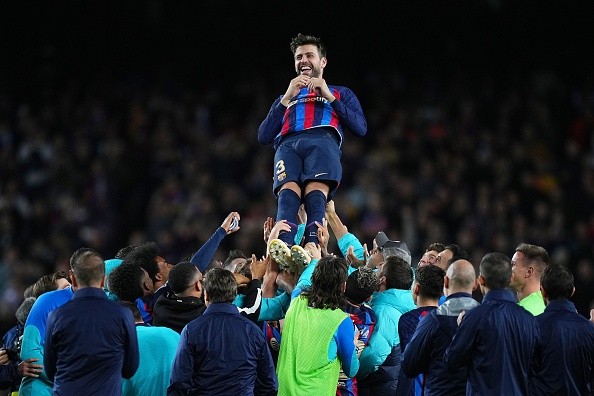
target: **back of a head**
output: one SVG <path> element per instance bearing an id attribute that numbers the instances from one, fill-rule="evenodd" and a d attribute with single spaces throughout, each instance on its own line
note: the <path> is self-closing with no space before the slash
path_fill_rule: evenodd
<path id="1" fill-rule="evenodd" d="M 169 275 L 168 284 L 170 288 L 173 292 L 177 294 L 182 293 L 190 287 L 196 280 L 200 272 L 196 266 L 192 263 L 188 261 L 182 261 L 174 266 L 170 271 Z"/>
<path id="2" fill-rule="evenodd" d="M 492 252 L 486 254 L 482 259 L 480 265 L 480 275 L 484 278 L 486 286 L 490 289 L 505 289 L 510 283 L 512 273 L 511 264 L 511 259 L 505 254 L 497 252 Z"/>
<path id="3" fill-rule="evenodd" d="M 132 251 L 138 247 L 138 245 L 132 244 L 133 245 L 129 245 L 122 248 L 117 252 L 114 258 L 124 260 L 127 255 Z"/>
<path id="4" fill-rule="evenodd" d="M 449 279 L 449 288 L 456 291 L 465 292 L 471 294 L 475 285 L 476 273 L 474 266 L 467 260 L 456 260 L 449 266 L 446 274 Z"/>
<path id="5" fill-rule="evenodd" d="M 419 296 L 430 299 L 438 299 L 443 293 L 445 271 L 438 266 L 430 265 L 418 268 L 416 272 L 415 282 L 419 285 Z"/>
<path id="6" fill-rule="evenodd" d="M 35 301 L 36 301 L 36 297 L 26 297 L 16 311 L 15 316 L 17 320 L 20 324 L 24 325 L 29 314 Z"/>
<path id="7" fill-rule="evenodd" d="M 359 305 L 368 299 L 378 288 L 379 284 L 379 280 L 372 268 L 360 267 L 349 275 L 346 282 L 345 296 L 351 304 Z"/>
<path id="8" fill-rule="evenodd" d="M 143 297 L 144 293 L 142 283 L 145 275 L 143 269 L 138 265 L 130 263 L 127 264 L 124 262 L 110 273 L 108 279 L 108 290 L 117 296 L 119 300 L 129 301 L 132 302 L 139 298 Z"/>
<path id="9" fill-rule="evenodd" d="M 544 290 L 548 300 L 568 299 L 573 295 L 574 289 L 574 277 L 567 267 L 560 265 L 548 265 L 544 270 L 541 279 L 541 286 Z"/>
<path id="10" fill-rule="evenodd" d="M 123 306 L 127 308 L 132 312 L 134 319 L 135 323 L 143 322 L 142 315 L 137 305 L 133 302 L 121 300 L 117 302 Z"/>
<path id="11" fill-rule="evenodd" d="M 159 253 L 157 245 L 155 242 L 148 242 L 138 246 L 128 253 L 126 255 L 123 263 L 130 263 L 141 266 L 155 283 L 156 277 L 160 270 L 156 260 Z"/>
<path id="12" fill-rule="evenodd" d="M 320 259 L 317 263 L 312 275 L 312 286 L 308 293 L 308 305 L 315 308 L 342 309 L 346 303 L 343 286 L 347 279 L 347 262 L 342 258 L 334 256 L 327 256 Z"/>
<path id="13" fill-rule="evenodd" d="M 413 270 L 409 263 L 400 257 L 390 255 L 383 265 L 381 271 L 381 275 L 386 277 L 386 289 L 395 289 L 408 290 L 411 288 L 413 280 Z"/>
<path id="14" fill-rule="evenodd" d="M 85 248 L 85 251 L 72 256 L 70 262 L 72 271 L 79 287 L 90 286 L 101 284 L 103 282 L 105 275 L 105 264 L 100 254 L 92 249 Z"/>
<path id="15" fill-rule="evenodd" d="M 522 243 L 516 247 L 516 250 L 514 251 L 523 253 L 526 260 L 534 267 L 536 274 L 540 277 L 545 269 L 550 263 L 550 258 L 547 251 L 543 247 L 526 243 Z"/>
<path id="16" fill-rule="evenodd" d="M 207 296 L 206 298 L 208 303 L 232 303 L 237 295 L 237 283 L 232 273 L 226 269 L 220 268 L 213 268 L 207 272 L 204 281 L 204 289 Z"/>

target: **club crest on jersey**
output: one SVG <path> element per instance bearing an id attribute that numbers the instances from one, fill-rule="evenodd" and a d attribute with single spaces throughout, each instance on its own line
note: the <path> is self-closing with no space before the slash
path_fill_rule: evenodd
<path id="1" fill-rule="evenodd" d="M 277 179 L 280 183 L 282 181 L 287 177 L 286 172 L 283 172 L 277 175 Z"/>

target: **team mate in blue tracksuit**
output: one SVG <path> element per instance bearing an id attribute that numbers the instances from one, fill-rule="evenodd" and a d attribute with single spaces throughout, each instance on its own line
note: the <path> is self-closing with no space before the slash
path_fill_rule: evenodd
<path id="1" fill-rule="evenodd" d="M 541 291 L 546 304 L 544 312 L 536 317 L 542 336 L 542 349 L 538 351 L 534 372 L 535 374 L 530 383 L 530 395 L 589 395 L 593 394 L 592 382 L 594 378 L 594 325 L 576 311 L 574 304 L 569 300 L 575 291 L 573 274 L 564 266 L 551 264 L 544 271 L 541 278 Z"/>
<path id="2" fill-rule="evenodd" d="M 285 93 L 274 102 L 267 116 L 260 126 L 258 132 L 258 141 L 263 144 L 273 144 L 276 151 L 274 162 L 274 180 L 273 191 L 278 197 L 278 207 L 276 220 L 287 220 L 291 226 L 291 232 L 280 234 L 280 239 L 288 245 L 293 245 L 298 221 L 297 215 L 301 202 L 305 205 L 307 220 L 304 243 L 318 243 L 316 220 L 320 224 L 324 216 L 327 200 L 332 198 L 341 180 L 342 172 L 340 148 L 344 138 L 344 128 L 357 136 L 364 136 L 367 131 L 367 124 L 360 104 L 354 93 L 347 87 L 328 85 L 323 78 L 323 71 L 327 64 L 325 45 L 316 37 L 299 34 L 292 41 L 290 47 L 294 57 L 294 63 L 297 76 L 291 80 Z"/>

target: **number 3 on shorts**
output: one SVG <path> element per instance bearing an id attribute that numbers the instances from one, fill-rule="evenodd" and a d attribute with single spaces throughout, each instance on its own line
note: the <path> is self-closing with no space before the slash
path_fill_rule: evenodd
<path id="1" fill-rule="evenodd" d="M 279 160 L 276 164 L 275 166 L 276 170 L 276 174 L 278 175 L 282 174 L 285 170 L 284 160 Z"/>

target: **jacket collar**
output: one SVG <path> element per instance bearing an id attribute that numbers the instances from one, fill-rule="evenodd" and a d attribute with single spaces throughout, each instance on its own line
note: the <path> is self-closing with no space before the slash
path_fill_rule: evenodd
<path id="1" fill-rule="evenodd" d="M 213 304 L 209 304 L 204 313 L 204 314 L 221 313 L 231 314 L 235 314 L 239 315 L 239 312 L 238 307 L 230 303 L 211 303 Z"/>
<path id="2" fill-rule="evenodd" d="M 577 311 L 575 307 L 574 303 L 566 299 L 555 299 L 557 300 L 553 300 L 549 301 L 547 305 L 546 304 L 545 312 L 556 311 L 568 311 L 576 313 Z"/>
<path id="3" fill-rule="evenodd" d="M 502 301 L 517 302 L 517 299 L 515 295 L 511 290 L 505 289 L 494 289 L 488 291 L 485 295 L 483 299 L 483 303 L 491 301 L 498 301 L 498 300 Z"/>
<path id="4" fill-rule="evenodd" d="M 95 287 L 85 287 L 75 291 L 73 296 L 72 299 L 92 297 L 96 298 L 100 298 L 109 299 L 103 290 L 103 289 Z"/>

